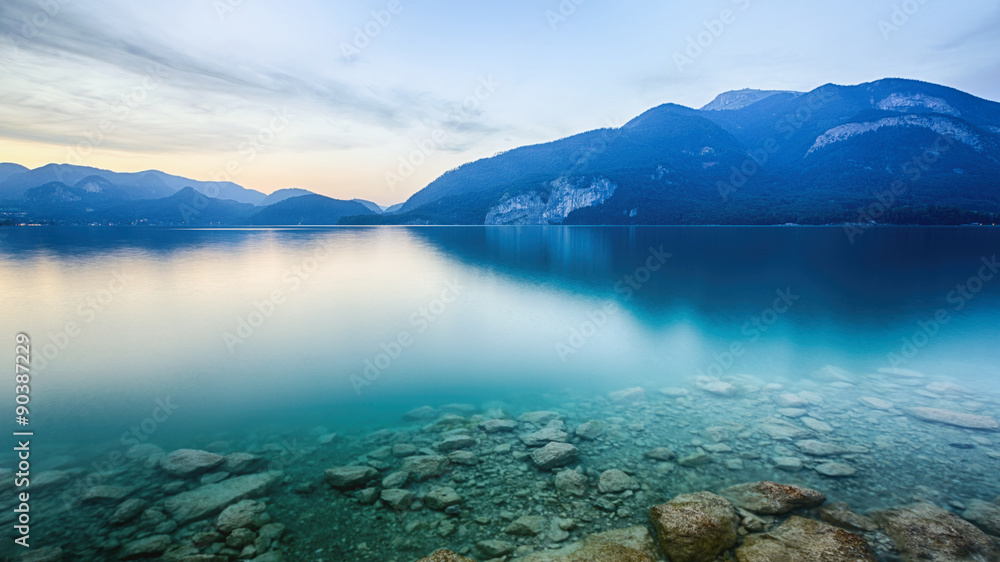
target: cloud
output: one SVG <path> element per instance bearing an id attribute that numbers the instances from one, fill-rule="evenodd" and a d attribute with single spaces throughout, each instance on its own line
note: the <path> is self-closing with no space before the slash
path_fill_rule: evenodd
<path id="1" fill-rule="evenodd" d="M 36 3 L 25 0 L 4 0 L 0 5 L 0 33 L 8 39 L 0 48 L 0 58 L 7 68 L 19 70 L 19 79 L 0 82 L 0 113 L 5 120 L 4 136 L 66 144 L 74 143 L 110 116 L 123 114 L 122 98 L 150 83 L 151 74 L 160 81 L 146 92 L 149 98 L 105 140 L 108 147 L 166 151 L 193 148 L 232 149 L 235 141 L 260 129 L 274 109 L 292 105 L 302 118 L 299 129 L 310 129 L 326 119 L 357 124 L 361 133 L 348 136 L 332 132 L 327 140 L 320 129 L 304 135 L 310 149 L 373 145 L 379 139 L 428 123 L 463 136 L 470 141 L 495 132 L 475 113 L 456 126 L 439 107 L 455 102 L 433 99 L 428 94 L 397 87 L 383 90 L 317 73 L 293 73 L 261 61 L 200 52 L 197 45 L 169 45 L 140 29 L 127 33 L 107 21 L 111 16 L 81 9 L 65 0 L 52 0 L 63 7 L 53 15 L 45 14 Z"/>

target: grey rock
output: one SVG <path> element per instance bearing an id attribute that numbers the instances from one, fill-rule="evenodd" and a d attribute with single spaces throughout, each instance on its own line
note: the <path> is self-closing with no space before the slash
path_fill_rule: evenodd
<path id="1" fill-rule="evenodd" d="M 774 457 L 772 461 L 776 469 L 792 472 L 796 472 L 801 471 L 804 465 L 802 460 L 796 457 Z"/>
<path id="2" fill-rule="evenodd" d="M 191 520 L 197 519 L 220 512 L 229 505 L 243 499 L 263 496 L 271 488 L 283 478 L 283 474 L 279 472 L 270 472 L 247 475 L 231 478 L 219 483 L 203 485 L 198 488 L 167 498 L 164 502 L 164 508 L 181 524 Z"/>
<path id="3" fill-rule="evenodd" d="M 612 402 L 620 404 L 632 404 L 646 400 L 646 391 L 640 386 L 609 393 L 609 397 Z"/>
<path id="4" fill-rule="evenodd" d="M 669 461 L 676 458 L 676 453 L 672 450 L 666 447 L 657 447 L 645 453 L 645 457 L 660 461 Z"/>
<path id="5" fill-rule="evenodd" d="M 551 442 L 566 442 L 570 436 L 564 431 L 551 427 L 547 427 L 532 433 L 526 434 L 520 436 L 520 440 L 526 445 L 530 447 L 539 447 Z"/>
<path id="6" fill-rule="evenodd" d="M 125 544 L 119 555 L 120 559 L 125 560 L 130 560 L 155 557 L 165 552 L 171 543 L 169 535 L 154 535 Z"/>
<path id="7" fill-rule="evenodd" d="M 512 522 L 504 531 L 507 534 L 522 536 L 534 536 L 539 534 L 545 529 L 545 517 L 534 515 L 525 515 Z"/>
<path id="8" fill-rule="evenodd" d="M 703 450 L 700 450 L 692 454 L 678 459 L 677 464 L 684 467 L 694 467 L 703 466 L 712 462 L 713 458 Z"/>
<path id="9" fill-rule="evenodd" d="M 410 473 L 406 471 L 398 471 L 390 474 L 383 479 L 381 483 L 383 488 L 390 489 L 401 488 L 410 480 Z"/>
<path id="10" fill-rule="evenodd" d="M 160 461 L 160 467 L 171 476 L 183 477 L 195 475 L 222 464 L 224 459 L 221 455 L 204 451 L 189 449 L 178 449 L 164 456 Z"/>
<path id="11" fill-rule="evenodd" d="M 992 540 L 978 528 L 949 511 L 927 503 L 919 503 L 875 512 L 869 514 L 892 539 L 897 549 L 902 553 L 904 560 L 924 560 L 954 562 L 972 560 L 996 562 L 1000 559 L 1000 551 Z"/>
<path id="12" fill-rule="evenodd" d="M 409 411 L 402 416 L 405 421 L 424 421 L 434 419 L 437 415 L 437 410 L 430 406 L 423 406 Z"/>
<path id="13" fill-rule="evenodd" d="M 462 502 L 462 498 L 453 488 L 447 487 L 441 487 L 430 490 L 423 498 L 423 503 L 429 508 L 435 510 L 442 511 L 451 506 L 456 505 Z"/>
<path id="14" fill-rule="evenodd" d="M 487 558 L 499 558 L 507 555 L 511 553 L 516 549 L 515 545 L 509 542 L 497 540 L 486 540 L 476 543 L 475 547 L 477 551 Z"/>
<path id="15" fill-rule="evenodd" d="M 586 476 L 574 470 L 562 470 L 555 475 L 554 485 L 557 491 L 563 494 L 568 494 L 578 496 L 584 496 L 587 494 L 588 482 Z"/>
<path id="16" fill-rule="evenodd" d="M 845 503 L 841 502 L 822 506 L 819 511 L 820 516 L 823 521 L 844 529 L 851 531 L 871 532 L 877 530 L 879 526 L 874 520 L 856 513 Z"/>
<path id="17" fill-rule="evenodd" d="M 830 562 L 873 562 L 877 560 L 872 550 L 862 536 L 812 520 L 797 516 L 793 516 L 777 528 L 767 533 L 750 535 L 736 551 L 737 559 L 742 562 L 815 561 Z"/>
<path id="18" fill-rule="evenodd" d="M 620 493 L 629 490 L 637 490 L 641 488 L 639 482 L 621 470 L 616 469 L 612 469 L 603 472 L 599 478 L 598 487 L 599 493 Z"/>
<path id="19" fill-rule="evenodd" d="M 108 520 L 113 524 L 118 525 L 126 523 L 136 518 L 147 508 L 149 504 L 146 500 L 140 499 L 130 499 L 121 503 Z"/>
<path id="20" fill-rule="evenodd" d="M 575 434 L 582 439 L 593 440 L 600 438 L 605 433 L 604 423 L 597 420 L 590 420 L 576 427 Z"/>
<path id="21" fill-rule="evenodd" d="M 972 429 L 991 430 L 995 431 L 1000 430 L 1000 422 L 991 417 L 964 413 L 947 410 L 932 408 L 925 408 L 920 407 L 907 409 L 906 413 L 913 417 L 921 420 L 935 422 L 965 428 Z"/>
<path id="22" fill-rule="evenodd" d="M 324 473 L 325 481 L 331 486 L 337 489 L 344 490 L 359 488 L 364 486 L 378 475 L 378 471 L 369 466 L 346 466 L 326 469 Z"/>
<path id="23" fill-rule="evenodd" d="M 476 454 L 469 451 L 460 450 L 462 451 L 456 451 L 449 453 L 448 458 L 451 463 L 460 465 L 473 466 L 477 465 L 479 463 L 479 459 Z"/>
<path id="24" fill-rule="evenodd" d="M 476 440 L 466 435 L 455 435 L 446 438 L 436 444 L 435 448 L 439 451 L 443 452 L 447 452 L 470 448 L 476 445 Z"/>
<path id="25" fill-rule="evenodd" d="M 999 538 L 1000 536 L 1000 507 L 997 503 L 987 502 L 977 499 L 973 499 L 968 504 L 963 514 L 964 518 L 970 521 L 984 531 Z"/>
<path id="26" fill-rule="evenodd" d="M 536 466 L 541 470 L 549 470 L 569 464 L 573 462 L 578 458 L 579 452 L 577 448 L 571 444 L 555 442 L 551 442 L 543 447 L 534 450 L 531 455 L 532 460 Z"/>
<path id="27" fill-rule="evenodd" d="M 266 522 L 262 516 L 266 509 L 266 505 L 259 501 L 247 499 L 239 502 L 228 507 L 222 511 L 215 521 L 215 527 L 221 532 L 226 534 L 230 533 L 239 528 L 248 528 L 257 529 Z"/>
<path id="28" fill-rule="evenodd" d="M 416 496 L 410 491 L 401 489 L 386 489 L 382 490 L 380 498 L 387 506 L 398 511 L 405 510 L 411 506 Z"/>
<path id="29" fill-rule="evenodd" d="M 443 476 L 450 466 L 450 462 L 447 457 L 442 456 L 418 455 L 405 458 L 402 463 L 401 470 L 409 472 L 413 481 L 418 482 L 422 482 L 432 478 Z"/>
<path id="30" fill-rule="evenodd" d="M 232 474 L 239 475 L 254 472 L 263 467 L 266 463 L 266 459 L 259 456 L 243 452 L 237 452 L 224 456 L 221 470 Z"/>

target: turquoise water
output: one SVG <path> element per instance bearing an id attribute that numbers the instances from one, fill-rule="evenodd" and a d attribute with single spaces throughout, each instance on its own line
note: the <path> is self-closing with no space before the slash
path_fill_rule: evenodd
<path id="1" fill-rule="evenodd" d="M 993 272 L 1000 234 L 996 228 L 876 228 L 851 241 L 841 228 L 721 228 L 403 227 L 398 228 L 162 229 L 15 228 L 0 237 L 0 331 L 4 364 L 13 364 L 15 333 L 27 333 L 33 344 L 31 419 L 38 468 L 87 470 L 111 451 L 144 441 L 170 449 L 226 443 L 276 452 L 295 449 L 285 473 L 316 480 L 325 468 L 365 454 L 364 441 L 347 441 L 338 454 L 314 451 L 317 434 L 363 435 L 379 428 L 400 428 L 402 412 L 425 405 L 471 404 L 479 414 L 500 406 L 514 416 L 533 410 L 558 410 L 570 421 L 615 417 L 655 427 L 654 420 L 683 420 L 695 425 L 753 424 L 742 418 L 763 411 L 767 384 L 821 392 L 827 382 L 814 373 L 830 364 L 846 371 L 856 390 L 841 388 L 814 417 L 837 423 L 836 434 L 868 430 L 889 440 L 917 428 L 928 438 L 942 437 L 945 454 L 971 455 L 966 476 L 926 448 L 923 465 L 904 455 L 880 465 L 872 451 L 869 473 L 844 481 L 809 475 L 833 496 L 872 507 L 877 497 L 922 482 L 958 497 L 978 485 L 983 500 L 1000 495 L 1000 484 L 975 475 L 997 470 L 995 434 L 976 432 L 976 449 L 947 448 L 947 441 L 968 441 L 968 430 L 887 419 L 877 430 L 849 425 L 859 396 L 911 391 L 876 371 L 893 366 L 922 372 L 931 381 L 956 383 L 972 391 L 967 396 L 899 396 L 911 405 L 949 406 L 997 418 L 1000 389 L 1000 276 Z M 677 483 L 648 491 L 670 497 L 681 488 L 776 475 L 772 466 L 744 455 L 746 469 L 732 475 L 720 462 Z M 699 374 L 744 385 L 738 408 L 692 385 Z M 637 386 L 647 390 L 645 406 L 623 409 L 605 399 L 609 392 Z M 680 404 L 656 391 L 664 386 L 690 389 Z M 611 462 L 596 450 L 583 465 Z M 748 450 L 758 446 L 755 438 L 732 437 Z M 891 480 L 880 470 L 912 470 Z M 13 416 L 13 395 L 7 394 L 3 410 Z M 686 435 L 675 440 L 678 449 L 691 445 Z M 339 559 L 367 559 L 353 550 Z M 9 454 L 0 467 L 14 468 Z"/>

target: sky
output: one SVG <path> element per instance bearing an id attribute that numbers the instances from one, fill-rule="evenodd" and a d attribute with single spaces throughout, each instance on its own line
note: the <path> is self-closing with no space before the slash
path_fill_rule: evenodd
<path id="1" fill-rule="evenodd" d="M 1000 7 L 994 0 L 843 0 L 836 2 L 777 0 L 660 1 L 644 0 L 485 0 L 478 1 L 342 0 L 1 0 L 0 15 L 0 160 L 35 167 L 56 161 L 127 172 L 155 169 L 200 180 L 227 180 L 267 193 L 294 186 L 340 199 L 363 198 L 385 205 L 401 202 L 451 168 L 519 146 L 553 140 L 590 129 L 620 125 L 651 107 L 670 102 L 700 108 L 723 91 L 746 88 L 808 91 L 827 83 L 856 84 L 888 77 L 911 78 L 947 85 L 990 100 L 1000 100 Z"/>

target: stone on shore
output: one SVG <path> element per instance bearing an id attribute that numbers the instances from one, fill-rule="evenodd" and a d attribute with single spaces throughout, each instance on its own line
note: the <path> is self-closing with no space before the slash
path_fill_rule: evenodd
<path id="1" fill-rule="evenodd" d="M 761 481 L 732 486 L 722 490 L 720 495 L 730 500 L 736 506 L 758 514 L 773 515 L 780 515 L 798 508 L 818 506 L 825 502 L 826 498 L 823 494 L 815 490 L 794 485 L 787 485 L 769 481 Z"/>
<path id="2" fill-rule="evenodd" d="M 927 503 L 917 503 L 892 509 L 870 512 L 870 516 L 881 525 L 885 533 L 889 535 L 905 560 L 923 560 L 953 562 L 972 560 L 996 562 L 1000 559 L 1000 550 L 994 542 L 978 528 L 949 511 Z"/>
<path id="3" fill-rule="evenodd" d="M 835 562 L 875 562 L 876 558 L 872 550 L 862 536 L 816 521 L 797 516 L 793 516 L 777 528 L 767 533 L 750 535 L 745 538 L 743 543 L 736 551 L 738 562 L 787 562 L 810 561 Z"/>
<path id="4" fill-rule="evenodd" d="M 921 420 L 940 423 L 965 428 L 972 429 L 991 430 L 995 431 L 1000 430 L 1000 422 L 991 417 L 964 413 L 934 408 L 915 407 L 907 409 L 906 412 L 911 416 Z"/>
<path id="5" fill-rule="evenodd" d="M 650 508 L 649 515 L 657 534 L 657 539 L 664 553 L 673 561 L 700 562 L 712 562 L 721 553 L 736 545 L 739 517 L 731 502 L 723 497 L 707 492 L 680 495 L 666 503 Z"/>

